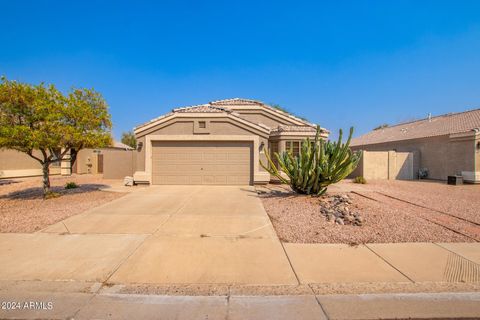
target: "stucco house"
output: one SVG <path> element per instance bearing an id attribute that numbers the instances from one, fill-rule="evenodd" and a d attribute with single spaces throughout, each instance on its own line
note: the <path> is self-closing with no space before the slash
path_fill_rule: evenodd
<path id="1" fill-rule="evenodd" d="M 419 169 L 428 169 L 428 178 L 433 179 L 446 180 L 449 175 L 462 175 L 465 181 L 479 183 L 480 179 L 480 109 L 476 109 L 458 113 L 453 113 L 432 117 L 430 116 L 424 119 L 378 129 L 356 138 L 352 139 L 351 146 L 353 150 L 412 152 L 413 156 L 413 171 L 418 174 Z"/>
<path id="2" fill-rule="evenodd" d="M 301 141 L 307 137 L 315 137 L 316 125 L 285 112 L 258 101 L 246 99 L 235 98 L 210 102 L 205 104 L 173 109 L 170 113 L 161 116 L 139 126 L 134 129 L 138 145 L 134 177 L 135 183 L 166 184 L 203 184 L 226 185 L 250 185 L 270 182 L 270 175 L 260 166 L 259 161 L 266 161 L 264 153 L 265 147 L 272 152 L 281 152 L 288 149 L 298 154 Z M 323 138 L 327 138 L 329 133 L 327 129 L 322 129 L 321 134 Z"/>

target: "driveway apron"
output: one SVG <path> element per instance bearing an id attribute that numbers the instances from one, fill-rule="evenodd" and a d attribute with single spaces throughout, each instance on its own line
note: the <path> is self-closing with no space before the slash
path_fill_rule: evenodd
<path id="1" fill-rule="evenodd" d="M 43 230 L 38 234 L 50 235 L 53 242 L 74 235 L 79 242 L 82 238 L 106 236 L 119 241 L 125 241 L 127 235 L 135 238 L 136 242 L 118 254 L 120 263 L 112 264 L 98 276 L 92 275 L 93 279 L 117 283 L 190 284 L 242 284 L 285 285 L 298 283 L 284 250 L 261 203 L 254 188 L 250 186 L 153 186 L 137 190 L 119 199 L 79 215 L 67 219 Z M 68 257 L 74 263 L 75 255 L 71 253 Z M 50 254 L 51 259 L 55 259 L 55 254 Z M 41 278 L 41 274 L 35 274 L 36 278 Z M 74 278 L 70 271 L 68 278 Z M 59 270 L 59 280 L 63 279 Z M 63 255 L 57 259 L 66 259 Z"/>
<path id="2" fill-rule="evenodd" d="M 194 283 L 211 284 L 296 284 L 297 282 L 281 244 L 276 236 L 270 221 L 253 187 L 213 186 L 182 187 L 182 201 L 175 212 L 168 214 L 168 218 L 161 225 L 118 270 L 109 280 L 114 283 L 135 283 L 180 284 Z M 175 196 L 169 187 L 150 187 L 148 191 L 150 196 L 160 196 L 165 193 Z"/>

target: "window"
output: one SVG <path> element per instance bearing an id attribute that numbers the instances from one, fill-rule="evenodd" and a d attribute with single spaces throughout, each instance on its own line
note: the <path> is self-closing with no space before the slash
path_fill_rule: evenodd
<path id="1" fill-rule="evenodd" d="M 299 156 L 301 143 L 300 141 L 286 141 L 286 151 L 291 153 L 294 157 L 298 157 Z"/>
<path id="2" fill-rule="evenodd" d="M 206 128 L 206 122 L 204 121 L 199 121 L 199 128 L 203 129 Z"/>

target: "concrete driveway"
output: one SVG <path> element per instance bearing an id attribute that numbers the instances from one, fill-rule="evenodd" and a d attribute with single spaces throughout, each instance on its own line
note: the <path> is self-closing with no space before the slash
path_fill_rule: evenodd
<path id="1" fill-rule="evenodd" d="M 0 252 L 9 252 L 8 263 L 0 265 L 0 280 L 74 280 L 122 283 L 191 284 L 254 284 L 285 285 L 298 283 L 283 248 L 253 187 L 213 186 L 154 186 L 137 190 L 119 199 L 51 226 L 36 234 L 13 234 L 0 238 Z"/>

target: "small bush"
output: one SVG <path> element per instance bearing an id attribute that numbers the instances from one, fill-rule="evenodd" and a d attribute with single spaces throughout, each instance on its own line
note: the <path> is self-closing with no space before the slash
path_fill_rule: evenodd
<path id="1" fill-rule="evenodd" d="M 44 195 L 44 199 L 46 200 L 60 197 L 61 195 L 61 194 L 57 192 L 50 191 L 48 192 Z"/>
<path id="2" fill-rule="evenodd" d="M 69 182 L 65 185 L 65 189 L 74 189 L 80 187 L 74 182 Z"/>
<path id="3" fill-rule="evenodd" d="M 353 182 L 355 183 L 362 184 L 366 184 L 367 182 L 367 180 L 362 176 L 358 176 L 354 178 Z"/>

